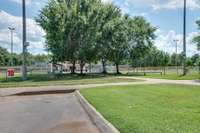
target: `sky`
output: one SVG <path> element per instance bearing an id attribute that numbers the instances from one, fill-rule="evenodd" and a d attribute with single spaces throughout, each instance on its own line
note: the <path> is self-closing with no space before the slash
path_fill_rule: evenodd
<path id="1" fill-rule="evenodd" d="M 159 29 L 155 32 L 157 37 L 154 42 L 158 49 L 171 53 L 175 52 L 175 44 L 174 40 L 178 40 L 178 52 L 180 53 L 182 50 L 183 41 L 182 37 L 183 31 L 183 0 L 101 0 L 104 2 L 112 2 L 118 6 L 119 6 L 123 13 L 127 13 L 133 16 L 144 16 L 148 22 Z M 6 48 L 10 52 L 10 32 L 7 27 L 13 27 L 16 29 L 14 33 L 14 52 L 21 53 L 22 49 L 22 5 L 21 0 L 0 0 L 0 46 Z M 38 17 L 39 12 L 48 2 L 48 0 L 26 0 L 27 14 L 27 41 L 30 42 L 29 51 L 34 54 L 41 54 L 46 53 L 45 48 L 45 33 L 39 25 L 35 21 L 35 17 Z M 191 56 L 194 54 L 198 53 L 196 46 L 191 39 L 199 34 L 198 28 L 195 22 L 200 18 L 200 0 L 187 0 L 187 55 Z"/>

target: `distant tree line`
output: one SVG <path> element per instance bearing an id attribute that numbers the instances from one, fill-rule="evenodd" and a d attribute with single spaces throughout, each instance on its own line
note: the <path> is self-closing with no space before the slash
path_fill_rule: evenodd
<path id="1" fill-rule="evenodd" d="M 143 58 L 137 58 L 132 62 L 135 62 L 131 65 L 134 67 L 158 67 L 175 66 L 182 66 L 183 61 L 182 60 L 182 54 L 175 54 L 177 53 L 170 54 L 166 52 L 159 50 L 155 47 L 153 46 Z M 196 54 L 191 57 L 187 57 L 187 58 L 186 62 L 187 66 L 199 66 L 200 60 L 200 55 L 198 54 Z"/>
<path id="2" fill-rule="evenodd" d="M 5 49 L 1 47 L 0 48 L 0 66 L 10 66 L 11 64 L 11 59 L 13 59 L 14 66 L 21 66 L 22 64 L 22 54 L 18 54 L 14 53 L 12 54 L 10 53 Z M 37 62 L 48 62 L 48 60 L 49 60 L 47 55 L 33 55 L 29 53 L 27 53 L 27 65 L 29 66 L 33 65 Z"/>
<path id="3" fill-rule="evenodd" d="M 0 47 L 0 66 L 4 66 L 9 65 L 9 54 L 7 50 Z"/>

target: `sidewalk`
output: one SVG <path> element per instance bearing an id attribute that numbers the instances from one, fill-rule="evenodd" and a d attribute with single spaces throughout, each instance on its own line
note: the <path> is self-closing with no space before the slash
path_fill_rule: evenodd
<path id="1" fill-rule="evenodd" d="M 77 85 L 55 86 L 51 86 L 33 87 L 22 87 L 10 88 L 6 89 L 2 88 L 0 90 L 0 97 L 1 97 L 18 93 L 30 91 L 42 91 L 47 90 L 45 91 L 52 90 L 66 90 L 77 89 L 90 88 L 94 87 L 111 86 L 118 86 L 129 85 L 146 84 L 175 84 L 192 85 L 196 85 L 200 86 L 200 81 L 194 80 L 176 80 L 158 79 L 145 78 L 137 77 L 126 77 L 122 76 L 124 77 L 120 77 L 118 78 L 129 79 L 134 79 L 139 80 L 141 81 L 133 82 L 129 82 L 117 83 L 113 83 L 95 84 L 81 85 Z"/>
<path id="2" fill-rule="evenodd" d="M 146 78 L 138 77 L 121 77 L 123 78 L 132 79 L 141 80 L 145 80 L 145 82 L 143 83 L 148 84 L 176 84 L 191 85 L 200 85 L 200 80 L 175 80 L 161 79 Z"/>

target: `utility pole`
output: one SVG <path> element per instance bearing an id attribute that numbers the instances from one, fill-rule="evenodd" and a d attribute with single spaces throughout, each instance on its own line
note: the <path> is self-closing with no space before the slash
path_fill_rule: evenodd
<path id="1" fill-rule="evenodd" d="M 16 28 L 10 27 L 7 28 L 10 30 L 11 34 L 11 59 L 10 63 L 12 63 L 9 65 L 13 66 L 14 65 L 13 60 L 13 33 L 15 29 Z"/>
<path id="2" fill-rule="evenodd" d="M 176 64 L 177 76 L 178 74 L 178 41 L 180 41 L 176 39 L 174 40 L 176 47 Z"/>
<path id="3" fill-rule="evenodd" d="M 187 73 L 186 62 L 186 8 L 187 4 L 186 6 L 186 0 L 184 0 L 184 4 L 183 19 L 183 75 L 184 77 Z"/>
<path id="4" fill-rule="evenodd" d="M 22 64 L 23 62 L 22 71 L 22 80 L 27 80 L 27 75 L 26 60 L 26 51 L 27 53 L 26 47 L 27 49 L 26 42 L 26 5 L 25 0 L 22 0 L 22 8 L 23 20 L 22 18 L 23 22 L 23 51 Z"/>

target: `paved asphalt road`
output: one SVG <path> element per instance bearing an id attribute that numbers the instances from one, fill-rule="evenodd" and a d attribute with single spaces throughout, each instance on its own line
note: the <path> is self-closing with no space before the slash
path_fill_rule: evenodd
<path id="1" fill-rule="evenodd" d="M 53 94 L 45 95 L 23 96 L 0 97 L 0 133 L 99 133 L 98 129 L 93 125 L 88 116 L 84 110 L 81 106 L 73 92 L 68 94 Z"/>

